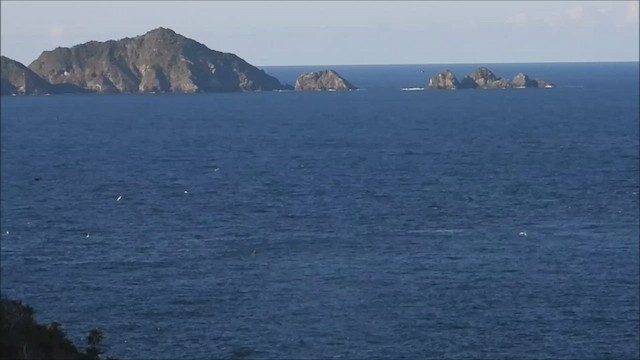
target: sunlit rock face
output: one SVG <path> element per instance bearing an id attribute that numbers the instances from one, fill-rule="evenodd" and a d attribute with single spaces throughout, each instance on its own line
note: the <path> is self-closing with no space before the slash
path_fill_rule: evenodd
<path id="1" fill-rule="evenodd" d="M 293 89 L 296 91 L 342 91 L 355 90 L 357 88 L 342 77 L 334 70 L 324 70 L 317 72 L 309 72 L 301 74 L 297 79 Z"/>
<path id="2" fill-rule="evenodd" d="M 189 93 L 196 92 L 265 91 L 285 89 L 278 80 L 253 66 L 234 54 L 215 51 L 198 42 L 180 35 L 169 29 L 159 27 L 140 36 L 102 42 L 92 41 L 69 48 L 57 48 L 51 51 L 45 51 L 28 67 L 51 84 L 73 84 L 88 90 L 102 93 L 169 92 Z"/>

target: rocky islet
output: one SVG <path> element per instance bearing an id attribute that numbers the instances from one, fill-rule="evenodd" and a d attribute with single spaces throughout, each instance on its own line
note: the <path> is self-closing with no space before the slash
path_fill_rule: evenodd
<path id="1" fill-rule="evenodd" d="M 502 78 L 495 75 L 492 71 L 485 67 L 479 67 L 470 74 L 466 76 L 459 82 L 451 70 L 446 70 L 431 77 L 428 82 L 427 89 L 444 89 L 448 90 L 461 89 L 499 89 L 522 88 L 549 88 L 555 86 L 546 80 L 536 79 L 532 79 L 527 75 L 521 72 L 515 75 L 513 79 Z"/>
<path id="2" fill-rule="evenodd" d="M 294 88 L 295 91 L 343 91 L 356 90 L 357 88 L 342 77 L 335 71 L 330 69 L 317 72 L 309 72 L 301 74 L 296 80 Z"/>

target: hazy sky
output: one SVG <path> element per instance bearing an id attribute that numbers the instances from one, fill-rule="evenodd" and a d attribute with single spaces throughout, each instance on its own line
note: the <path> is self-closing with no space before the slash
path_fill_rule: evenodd
<path id="1" fill-rule="evenodd" d="M 284 1 L 280 2 L 252 1 L 144 1 L 140 2 L 76 1 L 65 2 L 9 1 L 2 0 L 1 5 L 1 54 L 29 65 L 42 51 L 61 46 L 71 46 L 91 40 L 105 40 L 136 36 L 158 27 L 168 27 L 183 35 L 194 39 L 216 50 L 235 53 L 254 65 L 431 64 L 519 62 L 639 61 L 639 1 L 571 1 L 567 2 L 501 1 L 487 2 L 385 1 Z"/>

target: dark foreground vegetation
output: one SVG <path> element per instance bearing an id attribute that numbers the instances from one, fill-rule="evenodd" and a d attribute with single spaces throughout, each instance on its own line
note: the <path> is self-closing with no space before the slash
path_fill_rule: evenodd
<path id="1" fill-rule="evenodd" d="M 14 300 L 1 298 L 0 321 L 1 326 L 0 335 L 0 359 L 5 360 L 56 360 L 60 359 L 71 360 L 96 360 L 100 359 L 111 360 L 117 360 L 103 355 L 101 344 L 103 333 L 98 327 L 90 331 L 87 337 L 87 347 L 81 352 L 72 342 L 68 340 L 56 321 L 48 325 L 37 324 L 33 318 L 34 310 L 29 306 Z"/>

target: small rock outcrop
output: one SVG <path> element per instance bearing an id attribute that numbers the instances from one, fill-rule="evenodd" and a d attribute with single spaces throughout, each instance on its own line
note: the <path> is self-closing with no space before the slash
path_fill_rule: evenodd
<path id="1" fill-rule="evenodd" d="M 459 83 L 455 75 L 448 69 L 432 77 L 429 81 L 427 87 L 429 89 L 448 89 L 450 90 L 459 88 Z"/>
<path id="2" fill-rule="evenodd" d="M 534 80 L 538 88 L 550 88 L 554 87 L 554 84 L 545 80 L 541 79 L 536 79 Z"/>
<path id="3" fill-rule="evenodd" d="M 357 88 L 339 75 L 335 70 L 324 70 L 317 72 L 309 72 L 301 74 L 297 79 L 294 88 L 295 91 L 341 91 L 356 90 Z"/>
<path id="4" fill-rule="evenodd" d="M 527 75 L 523 73 L 519 73 L 511 80 L 496 76 L 492 71 L 485 67 L 479 67 L 470 74 L 458 82 L 455 76 L 451 71 L 447 70 L 432 77 L 429 82 L 428 89 L 496 89 L 523 88 L 528 87 L 549 88 L 555 86 L 546 80 L 532 79 Z"/>
<path id="5" fill-rule="evenodd" d="M 536 80 L 532 80 L 529 76 L 523 73 L 519 73 L 512 79 L 512 83 L 513 87 L 519 88 L 532 87 L 538 87 L 537 82 Z"/>
<path id="6" fill-rule="evenodd" d="M 519 73 L 513 78 L 512 82 L 512 86 L 518 88 L 550 88 L 554 86 L 552 83 L 545 80 L 539 79 L 532 79 L 527 75 L 523 73 Z"/>
<path id="7" fill-rule="evenodd" d="M 196 41 L 178 34 L 170 29 L 158 28 L 139 36 L 103 42 L 93 41 L 67 48 L 60 47 L 43 53 L 29 65 L 30 69 L 52 84 L 73 84 L 85 89 L 101 93 L 174 92 L 182 93 L 205 92 L 264 91 L 285 89 L 283 85 L 275 78 L 248 63 L 234 54 L 215 51 Z"/>

